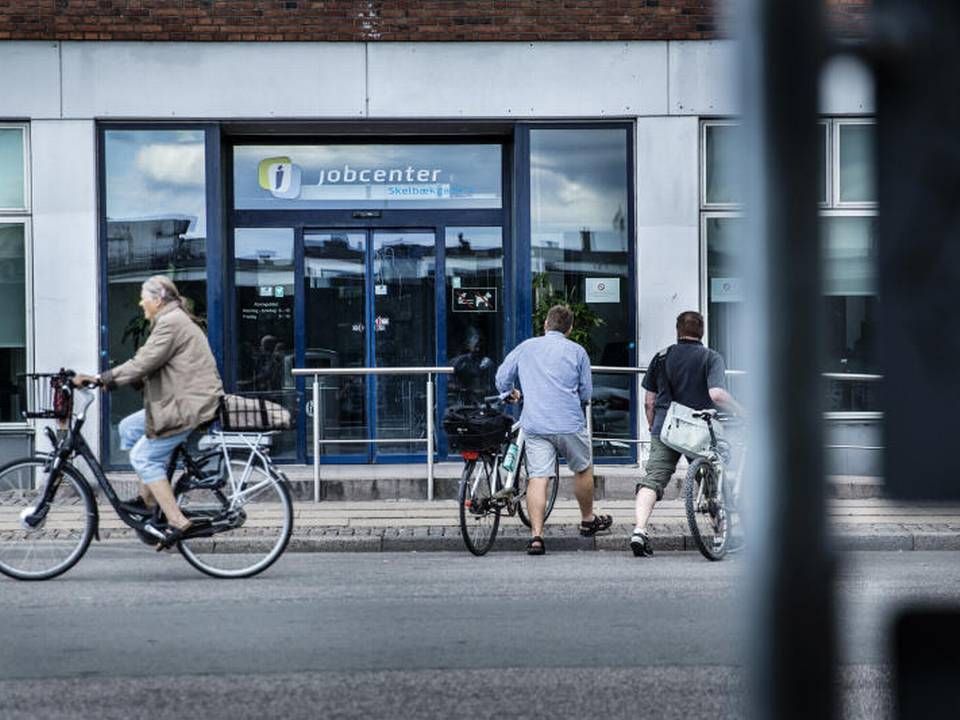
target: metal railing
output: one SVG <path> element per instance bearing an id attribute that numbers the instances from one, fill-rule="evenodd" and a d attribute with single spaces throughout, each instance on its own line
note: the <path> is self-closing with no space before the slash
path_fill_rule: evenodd
<path id="1" fill-rule="evenodd" d="M 426 443 L 427 483 L 427 500 L 433 500 L 434 496 L 435 401 L 434 375 L 451 375 L 455 370 L 451 367 L 384 367 L 380 368 L 298 368 L 291 370 L 294 376 L 312 376 L 312 401 L 314 502 L 320 502 L 320 448 L 326 444 Z M 322 407 L 321 390 L 335 388 L 321 388 L 320 376 L 358 376 L 382 375 L 402 376 L 425 375 L 426 423 L 426 437 L 406 437 L 347 439 L 322 439 L 321 430 Z M 592 403 L 588 403 L 585 411 L 588 434 L 592 442 L 617 442 L 639 446 L 650 441 L 641 438 L 640 425 L 642 413 L 637 412 L 637 425 L 632 437 L 599 437 L 593 435 L 593 422 Z M 646 373 L 648 368 L 643 366 L 591 366 L 591 373 L 596 374 L 633 375 L 637 377 Z M 871 382 L 882 380 L 884 376 L 877 374 L 851 373 L 822 373 L 823 377 L 830 380 Z M 883 446 L 826 445 L 825 449 L 833 450 L 850 449 L 875 451 L 884 450 Z M 732 377 L 746 376 L 744 370 L 728 369 L 725 374 Z"/>
<path id="2" fill-rule="evenodd" d="M 314 501 L 319 503 L 320 493 L 320 448 L 321 444 L 374 443 L 399 442 L 426 444 L 427 466 L 427 500 L 433 500 L 434 492 L 434 418 L 435 414 L 434 389 L 434 375 L 453 374 L 453 367 L 379 367 L 377 368 L 297 368 L 292 370 L 293 376 L 313 376 L 312 400 L 314 479 Z M 320 427 L 321 413 L 320 376 L 351 376 L 392 375 L 397 376 L 426 375 L 426 438 L 382 438 L 321 440 Z"/>

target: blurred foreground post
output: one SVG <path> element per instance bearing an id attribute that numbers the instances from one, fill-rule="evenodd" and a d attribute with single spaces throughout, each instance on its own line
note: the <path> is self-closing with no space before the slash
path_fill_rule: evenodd
<path id="1" fill-rule="evenodd" d="M 748 512 L 745 524 L 750 541 L 749 578 L 753 717 L 765 720 L 828 720 L 834 716 L 834 637 L 832 595 L 833 565 L 827 548 L 822 430 L 824 393 L 821 378 L 821 270 L 817 210 L 818 139 L 817 130 L 818 79 L 823 55 L 821 4 L 807 0 L 741 0 L 739 75 L 743 93 L 745 175 L 747 179 L 747 235 L 745 243 L 749 356 L 753 359 L 749 396 L 752 464 L 747 481 Z"/>

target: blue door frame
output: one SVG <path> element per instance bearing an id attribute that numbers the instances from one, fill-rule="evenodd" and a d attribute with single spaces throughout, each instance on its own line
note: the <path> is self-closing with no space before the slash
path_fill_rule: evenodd
<path id="1" fill-rule="evenodd" d="M 224 135 L 221 123 L 158 123 L 106 122 L 97 124 L 97 151 L 101 298 L 107 298 L 105 167 L 103 150 L 105 130 L 203 129 L 205 138 L 207 236 L 206 245 L 208 337 L 227 389 L 236 389 L 236 349 L 231 339 L 236 337 L 233 230 L 242 227 L 287 227 L 295 229 L 297 267 L 303 268 L 303 228 L 364 231 L 420 228 L 436 232 L 436 293 L 437 303 L 435 355 L 438 366 L 447 362 L 446 336 L 445 233 L 448 226 L 498 226 L 502 228 L 504 268 L 504 297 L 514 301 L 503 305 L 505 353 L 530 336 L 532 311 L 530 217 L 530 130 L 534 128 L 581 129 L 623 127 L 627 140 L 628 234 L 632 246 L 635 235 L 635 158 L 634 125 L 630 122 L 560 123 L 521 122 L 514 125 L 512 136 L 467 135 L 442 138 L 452 143 L 495 142 L 502 145 L 503 207 L 498 210 L 383 210 L 377 218 L 356 218 L 350 210 L 322 211 L 277 210 L 233 211 L 232 165 L 234 144 L 304 143 L 331 142 L 331 137 L 254 136 L 234 137 Z M 109 395 L 101 413 L 101 456 L 109 467 L 120 467 L 109 459 Z M 109 335 L 106 302 L 100 302 L 101 370 L 105 370 Z M 305 413 L 300 413 L 297 461 L 306 461 Z M 305 326 L 303 302 L 296 302 L 295 330 L 300 338 Z M 636 288 L 636 250 L 627 253 L 630 287 Z M 440 410 L 446 402 L 447 378 L 437 378 L 437 403 Z M 423 453 L 382 457 L 383 462 L 423 461 Z M 381 135 L 363 139 L 367 143 L 409 141 L 409 137 L 399 138 Z M 637 427 L 638 399 L 632 389 L 630 427 Z M 636 299 L 632 294 L 628 309 L 630 327 L 636 329 Z M 448 457 L 445 439 L 440 432 L 436 451 L 441 458 Z M 297 297 L 303 298 L 304 278 L 299 271 L 295 280 Z M 343 463 L 368 461 L 334 456 L 322 461 Z M 438 139 L 429 134 L 430 124 L 424 124 L 425 134 L 415 139 L 420 142 Z M 630 458 L 608 458 L 605 462 L 635 462 L 635 449 Z M 636 334 L 630 352 L 630 364 L 636 365 Z M 306 382 L 298 378 L 296 387 L 303 397 Z M 296 362 L 303 366 L 301 342 Z M 372 363 L 372 344 L 368 342 L 368 360 Z M 368 300 L 368 322 L 374 305 Z M 368 382 L 368 397 L 375 385 Z M 374 422 L 372 413 L 368 413 L 368 424 Z M 372 264 L 372 253 L 368 252 L 367 262 Z"/>

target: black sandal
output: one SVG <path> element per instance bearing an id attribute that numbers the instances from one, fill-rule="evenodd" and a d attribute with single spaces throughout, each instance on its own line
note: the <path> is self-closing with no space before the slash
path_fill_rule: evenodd
<path id="1" fill-rule="evenodd" d="M 613 519 L 611 515 L 595 515 L 592 521 L 581 521 L 579 530 L 581 536 L 590 537 L 598 533 L 609 529 L 613 523 Z"/>
<path id="2" fill-rule="evenodd" d="M 183 528 L 170 527 L 163 530 L 164 538 L 158 542 L 156 549 L 157 552 L 167 549 L 175 545 L 186 537 L 210 525 L 209 521 L 203 520 L 193 520 L 188 525 Z"/>
<path id="3" fill-rule="evenodd" d="M 527 555 L 545 555 L 545 546 L 543 538 L 540 536 L 533 536 L 527 544 Z"/>

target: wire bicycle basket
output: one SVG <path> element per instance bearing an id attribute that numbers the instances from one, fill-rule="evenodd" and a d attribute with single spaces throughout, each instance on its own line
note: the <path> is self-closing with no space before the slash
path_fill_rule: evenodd
<path id="1" fill-rule="evenodd" d="M 72 394 L 69 389 L 70 375 L 64 370 L 57 373 L 24 373 L 18 375 L 18 391 L 22 417 L 26 419 L 53 419 L 64 420 L 70 417 L 72 410 Z"/>

